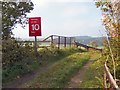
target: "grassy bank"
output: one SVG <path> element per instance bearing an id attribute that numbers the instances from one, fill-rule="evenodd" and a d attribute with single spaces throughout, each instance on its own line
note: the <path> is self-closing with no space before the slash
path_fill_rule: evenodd
<path id="1" fill-rule="evenodd" d="M 94 61 L 93 63 L 87 71 L 83 80 L 82 85 L 81 83 L 80 88 L 104 88 L 102 87 L 103 85 L 103 69 L 104 71 L 103 64 L 104 66 L 103 61 L 100 54 L 96 52 L 97 53 L 91 53 L 91 60 L 95 60 Z"/>
<path id="2" fill-rule="evenodd" d="M 15 55 L 17 55 L 12 57 L 16 59 L 14 60 L 18 60 L 17 61 L 11 64 L 10 64 L 4 68 L 3 68 L 2 72 L 2 76 L 3 86 L 4 86 L 9 82 L 14 81 L 12 80 L 16 80 L 22 77 L 27 74 L 29 74 L 34 71 L 42 67 L 48 66 L 49 65 L 53 63 L 62 59 L 63 58 L 67 57 L 67 56 L 77 52 L 82 52 L 81 50 L 77 49 L 66 49 L 62 50 L 54 49 L 48 49 L 46 48 L 39 50 L 39 55 L 40 53 L 41 57 L 36 58 L 33 51 L 30 51 L 32 49 L 22 48 L 23 49 L 20 48 L 15 51 L 12 51 L 8 56 L 12 55 L 12 53 Z M 8 61 L 12 60 L 12 58 L 9 58 Z M 39 64 L 40 61 L 42 61 L 42 64 Z M 16 51 L 20 51 L 21 52 L 16 52 Z M 20 53 L 24 52 L 23 54 Z M 22 49 L 22 52 L 21 51 Z M 28 51 L 29 50 L 29 53 Z"/>
<path id="3" fill-rule="evenodd" d="M 23 87 L 39 88 L 64 88 L 72 76 L 76 74 L 78 71 L 89 59 L 90 58 L 88 54 L 84 52 L 85 53 L 76 53 L 68 56 L 60 60 L 55 63 L 54 64 L 50 69 L 50 70 L 43 73 L 33 80 L 32 80 L 24 86 Z"/>

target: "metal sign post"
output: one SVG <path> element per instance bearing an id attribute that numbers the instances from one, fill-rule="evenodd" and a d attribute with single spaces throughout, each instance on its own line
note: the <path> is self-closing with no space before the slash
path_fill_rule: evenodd
<path id="1" fill-rule="evenodd" d="M 34 43 L 35 47 L 34 45 L 35 51 L 35 55 L 37 55 L 37 36 L 35 36 L 35 43 L 34 41 L 35 45 Z"/>
<path id="2" fill-rule="evenodd" d="M 37 36 L 41 36 L 41 17 L 31 17 L 33 18 L 29 18 L 29 36 L 35 36 L 35 42 L 34 46 L 35 50 L 35 54 L 37 55 Z"/>

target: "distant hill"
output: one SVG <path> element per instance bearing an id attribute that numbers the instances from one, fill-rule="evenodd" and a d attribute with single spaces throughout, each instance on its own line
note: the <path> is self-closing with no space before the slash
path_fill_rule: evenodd
<path id="1" fill-rule="evenodd" d="M 96 42 L 98 46 L 102 46 L 103 45 L 102 41 L 104 37 L 97 37 L 85 36 L 75 36 L 76 41 L 82 43 L 82 44 L 86 44 L 86 45 L 93 41 L 95 41 Z"/>

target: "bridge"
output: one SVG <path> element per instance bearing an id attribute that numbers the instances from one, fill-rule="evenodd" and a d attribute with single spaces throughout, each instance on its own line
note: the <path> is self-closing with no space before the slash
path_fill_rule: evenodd
<path id="1" fill-rule="evenodd" d="M 86 45 L 82 44 L 78 42 L 75 42 L 75 44 L 78 48 L 78 46 L 83 47 L 88 51 L 89 51 L 93 50 L 102 52 L 102 49 L 100 49 Z"/>
<path id="2" fill-rule="evenodd" d="M 99 48 L 89 46 L 81 43 L 80 42 L 76 42 L 75 38 L 73 37 L 68 37 L 56 35 L 51 35 L 46 38 L 40 41 L 37 41 L 38 44 L 36 44 L 40 47 L 47 46 L 48 47 L 53 46 L 54 48 L 54 46 L 58 48 L 59 49 L 68 47 L 72 48 L 70 47 L 80 47 L 86 49 L 88 51 L 94 50 L 102 52 L 102 49 L 97 49 Z M 18 43 L 22 45 L 27 44 L 31 44 L 31 46 L 34 46 L 34 41 L 19 41 Z M 45 45 L 42 45 L 43 44 Z"/>

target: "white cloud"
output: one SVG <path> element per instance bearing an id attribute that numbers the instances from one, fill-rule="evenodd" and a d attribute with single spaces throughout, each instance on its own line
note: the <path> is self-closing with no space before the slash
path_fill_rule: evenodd
<path id="1" fill-rule="evenodd" d="M 45 2 L 43 3 L 54 2 L 59 2 L 57 3 L 64 2 L 93 2 L 95 0 L 32 0 L 36 2 L 36 1 L 39 2 L 43 2 L 41 3 Z"/>
<path id="2" fill-rule="evenodd" d="M 74 16 L 82 14 L 87 14 L 89 10 L 89 7 L 85 6 L 80 6 L 78 7 L 68 7 L 64 9 L 63 14 L 67 16 Z"/>
<path id="3" fill-rule="evenodd" d="M 53 0 L 51 1 L 62 2 L 93 2 L 93 0 Z"/>

